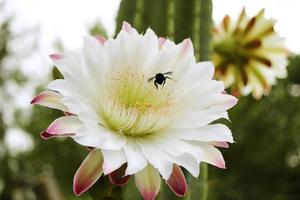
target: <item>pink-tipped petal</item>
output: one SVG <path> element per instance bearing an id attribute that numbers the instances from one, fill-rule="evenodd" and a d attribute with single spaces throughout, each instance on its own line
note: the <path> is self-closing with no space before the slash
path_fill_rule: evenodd
<path id="1" fill-rule="evenodd" d="M 50 57 L 52 61 L 56 61 L 62 59 L 63 57 L 63 55 L 61 54 L 52 54 L 48 56 Z"/>
<path id="2" fill-rule="evenodd" d="M 68 111 L 67 107 L 61 103 L 60 102 L 63 98 L 64 96 L 59 93 L 51 91 L 43 91 L 33 98 L 30 103 L 36 105 L 40 105 L 52 108 L 57 109 L 64 111 Z"/>
<path id="3" fill-rule="evenodd" d="M 235 105 L 237 104 L 238 100 L 235 96 L 230 95 L 226 94 L 222 94 L 223 98 L 223 102 L 224 100 L 223 105 L 225 106 L 226 110 L 231 108 Z"/>
<path id="4" fill-rule="evenodd" d="M 131 25 L 127 22 L 125 20 L 122 25 L 122 30 L 127 31 L 125 32 L 131 33 L 132 29 Z"/>
<path id="5" fill-rule="evenodd" d="M 68 112 L 65 111 L 64 114 L 66 116 L 75 116 L 75 114 Z"/>
<path id="6" fill-rule="evenodd" d="M 106 40 L 106 38 L 102 36 L 98 35 L 99 36 L 95 36 L 95 37 L 100 44 L 103 45 L 105 44 Z"/>
<path id="7" fill-rule="evenodd" d="M 176 195 L 180 196 L 184 196 L 186 194 L 187 190 L 187 183 L 184 175 L 181 169 L 178 165 L 174 164 L 172 173 L 170 177 L 167 182 L 167 183 L 170 188 Z"/>
<path id="8" fill-rule="evenodd" d="M 77 117 L 73 116 L 64 116 L 59 118 L 58 118 L 52 122 L 46 130 L 41 133 L 41 137 L 44 139 L 48 139 L 54 137 L 65 136 L 63 137 L 70 136 L 75 135 L 75 134 L 78 129 L 82 124 L 82 123 Z"/>
<path id="9" fill-rule="evenodd" d="M 229 144 L 226 142 L 211 142 L 212 145 L 216 147 L 225 148 L 229 148 Z"/>
<path id="10" fill-rule="evenodd" d="M 114 171 L 108 175 L 109 177 L 110 182 L 112 183 L 120 186 L 125 184 L 129 181 L 130 175 L 124 176 L 125 174 L 125 172 L 127 165 L 125 164 L 118 169 Z"/>
<path id="11" fill-rule="evenodd" d="M 166 41 L 166 38 L 162 37 L 159 37 L 158 42 L 159 40 L 159 47 L 162 48 Z"/>
<path id="12" fill-rule="evenodd" d="M 201 146 L 203 157 L 203 162 L 205 162 L 213 165 L 220 168 L 225 169 L 226 169 L 225 162 L 223 157 L 221 153 L 218 149 L 213 146 L 209 144 L 204 144 L 204 142 Z"/>
<path id="13" fill-rule="evenodd" d="M 158 193 L 160 188 L 161 180 L 160 176 L 157 170 L 155 169 L 150 165 L 147 166 L 147 167 L 135 174 L 135 182 L 137 187 L 145 200 L 154 200 Z"/>
<path id="14" fill-rule="evenodd" d="M 182 46 L 181 50 L 180 55 L 183 56 L 189 53 L 191 54 L 195 53 L 193 51 L 193 47 L 192 42 L 190 38 L 188 38 L 184 40 L 183 39 Z"/>
<path id="15" fill-rule="evenodd" d="M 90 152 L 81 165 L 77 171 L 74 177 L 73 184 L 73 189 L 74 193 L 78 196 L 89 189 L 100 177 L 102 174 L 102 168 L 103 158 L 100 150 L 99 149 L 95 149 Z"/>

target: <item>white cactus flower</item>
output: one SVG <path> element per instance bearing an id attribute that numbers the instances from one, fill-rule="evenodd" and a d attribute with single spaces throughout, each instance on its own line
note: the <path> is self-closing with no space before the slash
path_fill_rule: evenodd
<path id="1" fill-rule="evenodd" d="M 115 39 L 109 39 L 86 37 L 80 57 L 66 54 L 54 54 L 50 56 L 59 70 L 65 78 L 52 81 L 48 87 L 49 91 L 42 92 L 33 99 L 32 103 L 46 106 L 64 111 L 67 115 L 56 119 L 42 134 L 43 139 L 58 136 L 67 136 L 72 138 L 79 144 L 93 148 L 78 170 L 74 179 L 74 191 L 77 196 L 93 185 L 103 172 L 113 183 L 124 184 L 130 176 L 134 174 L 136 185 L 146 200 L 154 199 L 159 191 L 161 176 L 178 196 L 182 196 L 186 193 L 187 187 L 185 178 L 180 167 L 183 167 L 194 176 L 198 176 L 200 162 L 206 162 L 221 168 L 226 168 L 221 152 L 215 147 L 228 147 L 228 142 L 233 143 L 231 131 L 224 125 L 212 122 L 221 118 L 227 118 L 227 110 L 237 103 L 237 98 L 224 93 L 224 86 L 222 82 L 213 80 L 214 68 L 210 62 L 196 63 L 191 41 L 187 39 L 180 44 L 176 44 L 168 39 L 158 38 L 154 32 L 149 28 L 144 35 L 141 35 L 125 21 L 122 29 Z M 124 176 L 117 178 L 121 169 Z"/>

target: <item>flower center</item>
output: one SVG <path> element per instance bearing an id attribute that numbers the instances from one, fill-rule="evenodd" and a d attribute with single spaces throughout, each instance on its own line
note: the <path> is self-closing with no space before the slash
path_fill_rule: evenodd
<path id="1" fill-rule="evenodd" d="M 126 70 L 113 73 L 107 78 L 105 90 L 105 98 L 102 112 L 101 113 L 102 117 L 105 121 L 105 126 L 116 132 L 118 132 L 127 136 L 143 136 L 155 133 L 164 128 L 169 124 L 174 113 L 178 111 L 177 107 L 178 101 L 174 95 L 174 91 L 175 81 L 171 80 L 166 80 L 165 86 L 159 85 L 158 90 L 154 84 L 154 79 L 149 81 L 149 77 L 141 72 L 134 72 L 127 68 Z"/>

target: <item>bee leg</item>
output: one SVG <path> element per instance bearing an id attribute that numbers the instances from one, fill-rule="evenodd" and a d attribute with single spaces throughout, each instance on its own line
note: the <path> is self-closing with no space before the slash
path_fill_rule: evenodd
<path id="1" fill-rule="evenodd" d="M 172 79 L 171 77 L 165 76 L 165 78 Z"/>
<path id="2" fill-rule="evenodd" d="M 166 80 L 164 79 L 162 84 L 162 88 L 165 84 Z"/>
<path id="3" fill-rule="evenodd" d="M 154 83 L 156 87 L 157 90 L 158 88 L 158 86 L 155 80 Z"/>

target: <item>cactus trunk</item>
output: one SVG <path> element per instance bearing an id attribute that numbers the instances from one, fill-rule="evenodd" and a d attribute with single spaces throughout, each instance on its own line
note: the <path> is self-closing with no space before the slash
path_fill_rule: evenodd
<path id="1" fill-rule="evenodd" d="M 159 36 L 171 38 L 177 43 L 186 38 L 191 38 L 193 42 L 195 50 L 195 54 L 198 61 L 210 60 L 210 56 L 212 47 L 211 42 L 212 20 L 212 0 L 135 0 L 123 0 L 121 2 L 117 19 L 116 34 L 120 31 L 123 20 L 131 23 L 140 32 L 145 32 L 148 27 L 151 27 Z M 200 181 L 187 175 L 190 183 L 191 189 L 187 196 L 184 198 L 187 200 L 207 200 L 208 196 L 208 166 L 205 164 L 201 164 L 201 173 Z M 166 189 L 164 189 L 163 192 L 165 197 L 169 199 L 175 199 L 177 198 Z"/>

